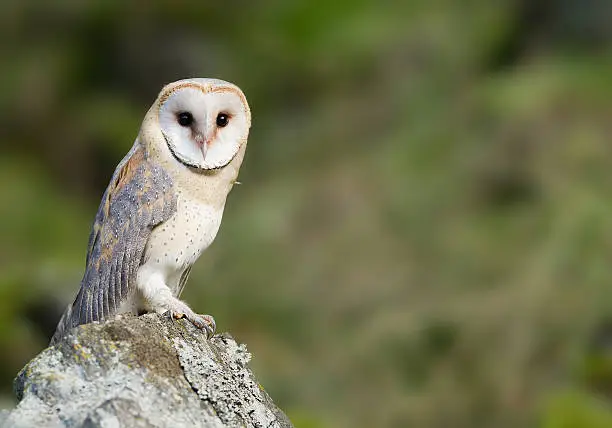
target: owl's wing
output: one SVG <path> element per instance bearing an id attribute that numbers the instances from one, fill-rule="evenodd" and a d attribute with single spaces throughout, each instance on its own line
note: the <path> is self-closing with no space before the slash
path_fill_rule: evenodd
<path id="1" fill-rule="evenodd" d="M 91 232 L 86 263 L 86 269 L 79 292 L 73 304 L 68 307 L 61 320 L 51 343 L 60 338 L 65 330 L 83 324 L 104 319 L 116 313 L 135 286 L 135 279 L 138 268 L 141 264 L 146 244 L 153 228 L 169 219 L 176 210 L 176 196 L 171 178 L 161 167 L 148 159 L 144 149 L 137 142 L 118 166 L 103 197 Z"/>

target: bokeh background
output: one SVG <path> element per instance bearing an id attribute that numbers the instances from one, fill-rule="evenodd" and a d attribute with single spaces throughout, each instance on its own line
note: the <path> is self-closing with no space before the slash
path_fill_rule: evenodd
<path id="1" fill-rule="evenodd" d="M 4 0 L 0 4 L 0 384 L 4 406 L 12 406 L 11 381 L 19 369 L 45 346 L 63 308 L 75 296 L 82 273 L 89 231 L 97 206 L 116 164 L 130 148 L 145 113 L 163 84 L 188 76 L 220 77 L 240 85 L 252 105 L 253 125 L 240 185 L 231 192 L 218 239 L 196 266 L 183 297 L 197 309 L 215 315 L 218 326 L 249 346 L 258 379 L 298 427 L 612 427 L 612 58 L 612 3 L 604 0 L 337 1 L 93 1 L 59 0 L 55 2 Z"/>

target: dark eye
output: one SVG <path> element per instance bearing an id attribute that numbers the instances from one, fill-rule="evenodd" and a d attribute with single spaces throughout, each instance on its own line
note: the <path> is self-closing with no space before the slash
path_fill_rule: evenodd
<path id="1" fill-rule="evenodd" d="M 228 126 L 227 125 L 229 121 L 229 117 L 228 115 L 224 113 L 219 113 L 216 119 L 216 122 L 217 126 L 222 127 Z"/>
<path id="2" fill-rule="evenodd" d="M 193 122 L 193 117 L 191 113 L 187 112 L 182 112 L 178 114 L 178 122 L 181 126 L 185 127 L 190 126 Z"/>

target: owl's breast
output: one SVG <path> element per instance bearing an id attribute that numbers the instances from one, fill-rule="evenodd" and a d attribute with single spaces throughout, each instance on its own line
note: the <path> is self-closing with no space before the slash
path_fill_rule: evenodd
<path id="1" fill-rule="evenodd" d="M 216 236 L 221 223 L 223 212 L 223 205 L 219 208 L 205 203 L 200 200 L 187 197 L 182 193 L 178 193 L 177 210 L 170 219 L 153 230 L 146 246 L 144 264 L 153 265 L 165 274 L 167 285 L 173 288 L 177 285 L 180 277 L 184 270 L 195 262 L 203 251 L 212 243 Z"/>

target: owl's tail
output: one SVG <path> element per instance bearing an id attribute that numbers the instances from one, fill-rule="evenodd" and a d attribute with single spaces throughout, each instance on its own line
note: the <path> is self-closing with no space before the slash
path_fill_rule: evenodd
<path id="1" fill-rule="evenodd" d="M 50 346 L 52 346 L 63 337 L 67 330 L 72 329 L 72 313 L 74 304 L 70 303 L 66 309 L 59 322 L 56 328 L 56 330 L 50 341 Z"/>

